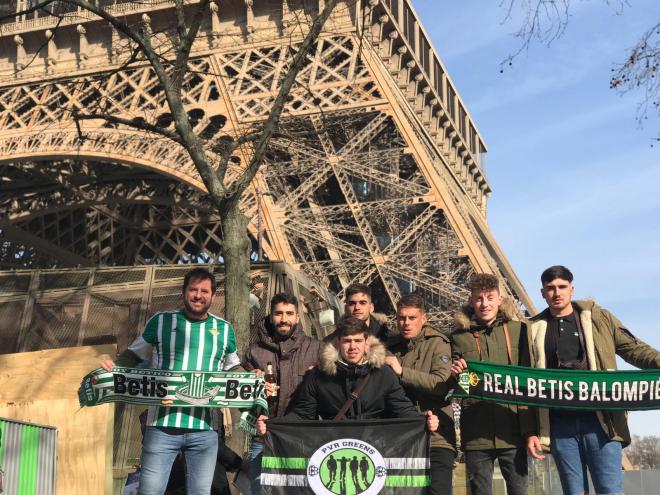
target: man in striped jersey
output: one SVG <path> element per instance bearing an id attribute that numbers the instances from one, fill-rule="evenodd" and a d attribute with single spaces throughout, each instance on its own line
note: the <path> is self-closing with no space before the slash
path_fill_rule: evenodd
<path id="1" fill-rule="evenodd" d="M 185 275 L 183 287 L 183 309 L 156 313 L 148 322 L 142 333 L 117 359 L 117 365 L 132 367 L 149 359 L 155 369 L 185 371 L 228 371 L 237 367 L 240 361 L 237 355 L 234 330 L 228 322 L 208 312 L 215 298 L 216 282 L 212 273 L 202 268 L 195 268 Z M 146 431 L 143 443 L 139 495 L 163 495 L 172 465 L 179 450 L 185 455 L 187 472 L 186 481 L 188 495 L 209 495 L 217 456 L 219 417 L 218 411 L 206 408 L 154 406 L 149 408 Z M 110 359 L 100 365 L 109 372 L 115 363 Z"/>

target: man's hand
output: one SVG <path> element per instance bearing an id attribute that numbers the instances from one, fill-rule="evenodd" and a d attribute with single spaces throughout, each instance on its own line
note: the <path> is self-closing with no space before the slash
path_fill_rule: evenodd
<path id="1" fill-rule="evenodd" d="M 454 378 L 457 378 L 460 373 L 467 369 L 467 365 L 466 361 L 462 358 L 453 361 L 451 368 L 451 373 Z"/>
<path id="2" fill-rule="evenodd" d="M 269 397 L 273 396 L 278 389 L 280 388 L 277 384 L 273 383 L 265 382 L 265 386 L 266 396 Z M 259 369 L 255 369 L 251 371 L 256 374 L 257 377 L 264 376 L 265 372 Z"/>
<path id="3" fill-rule="evenodd" d="M 270 397 L 276 395 L 277 390 L 281 387 L 274 383 L 265 382 L 266 397 Z"/>
<path id="4" fill-rule="evenodd" d="M 101 368 L 107 371 L 112 371 L 112 370 L 114 366 L 114 362 L 112 359 L 108 359 L 101 362 L 100 365 Z"/>
<path id="5" fill-rule="evenodd" d="M 439 418 L 430 410 L 429 410 L 425 412 L 426 418 L 426 426 L 429 431 L 434 432 L 438 429 L 440 423 L 439 422 Z"/>
<path id="6" fill-rule="evenodd" d="M 398 360 L 395 356 L 386 356 L 385 359 L 385 364 L 389 365 L 395 373 L 399 376 L 402 374 L 402 367 Z"/>
<path id="7" fill-rule="evenodd" d="M 266 419 L 267 421 L 268 417 L 264 415 L 260 415 L 257 420 L 256 423 L 256 430 L 258 434 L 258 435 L 263 436 L 266 434 L 267 430 L 266 423 Z"/>
<path id="8" fill-rule="evenodd" d="M 542 448 L 540 440 L 538 436 L 533 435 L 528 437 L 527 444 L 527 449 L 530 455 L 534 459 L 541 460 L 545 458 L 545 455 L 542 454 Z"/>

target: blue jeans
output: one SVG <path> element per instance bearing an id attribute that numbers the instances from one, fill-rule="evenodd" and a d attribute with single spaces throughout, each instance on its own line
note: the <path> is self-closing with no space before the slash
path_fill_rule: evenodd
<path id="1" fill-rule="evenodd" d="M 180 450 L 184 455 L 186 462 L 186 486 L 188 495 L 209 495 L 210 491 L 217 457 L 218 441 L 218 435 L 216 431 L 210 430 L 196 430 L 179 428 L 159 427 L 147 427 L 143 443 L 140 481 L 138 495 L 162 495 L 166 488 L 174 459 Z"/>
<path id="2" fill-rule="evenodd" d="M 550 422 L 551 452 L 557 467 L 564 495 L 574 495 L 589 492 L 587 473 L 588 468 L 597 495 L 608 494 L 623 494 L 621 469 L 622 459 L 622 446 L 620 442 L 612 440 L 606 435 L 595 412 L 566 412 L 550 411 Z"/>
<path id="3" fill-rule="evenodd" d="M 255 436 L 252 440 L 249 450 L 248 456 L 249 468 L 249 476 L 251 480 L 251 495 L 259 495 L 261 491 L 260 479 L 261 475 L 261 465 L 263 450 L 264 448 L 263 441 Z"/>

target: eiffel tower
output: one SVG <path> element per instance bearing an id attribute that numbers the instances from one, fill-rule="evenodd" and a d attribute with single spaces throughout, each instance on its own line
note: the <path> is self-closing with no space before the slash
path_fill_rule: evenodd
<path id="1" fill-rule="evenodd" d="M 432 320 L 443 327 L 450 325 L 452 310 L 467 299 L 466 280 L 473 272 L 493 272 L 503 281 L 505 292 L 528 310 L 534 307 L 489 229 L 485 210 L 491 190 L 485 172 L 486 145 L 409 0 L 349 0 L 338 5 L 307 60 L 287 103 L 281 134 L 271 141 L 266 160 L 243 201 L 256 257 L 285 261 L 340 294 L 351 282 L 369 283 L 381 311 L 391 312 L 401 294 L 415 290 L 426 296 Z M 97 105 L 119 117 L 168 126 L 172 119 L 154 73 L 148 65 L 124 65 L 126 40 L 108 24 L 91 14 L 57 3 L 51 13 L 37 11 L 3 20 L 0 29 L 0 265 L 5 268 L 36 268 L 221 261 L 222 234 L 219 221 L 189 156 L 176 143 L 98 120 L 75 122 L 72 115 Z M 197 133 L 211 140 L 237 136 L 264 120 L 278 89 L 282 73 L 303 37 L 300 26 L 320 12 L 325 0 L 214 0 L 205 15 L 185 82 L 185 104 Z M 146 23 L 155 30 L 173 16 L 173 0 L 95 0 L 97 4 L 129 21 Z M 30 0 L 4 1 L 0 13 L 15 13 L 36 3 Z"/>

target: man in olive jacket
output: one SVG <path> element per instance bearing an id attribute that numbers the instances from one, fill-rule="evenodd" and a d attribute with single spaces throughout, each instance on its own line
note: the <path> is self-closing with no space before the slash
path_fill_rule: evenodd
<path id="1" fill-rule="evenodd" d="M 455 454 L 455 433 L 452 407 L 445 399 L 448 391 L 447 382 L 451 377 L 451 350 L 448 337 L 427 324 L 424 299 L 416 294 L 406 294 L 397 303 L 397 321 L 399 334 L 386 341 L 387 350 L 393 355 L 385 357 L 385 361 L 399 377 L 406 394 L 420 411 L 432 410 L 440 419 L 440 428 L 431 434 L 430 460 L 431 464 L 431 485 L 427 491 L 428 495 L 452 495 L 452 477 Z"/>
<path id="2" fill-rule="evenodd" d="M 492 495 L 492 481 L 495 459 L 497 459 L 505 481 L 508 495 L 527 495 L 527 438 L 536 434 L 536 424 L 533 412 L 525 406 L 512 405 L 474 399 L 463 399 L 460 422 L 461 442 L 466 458 L 466 466 L 471 494 L 476 495 Z M 515 313 L 513 305 L 501 295 L 497 277 L 489 274 L 476 274 L 471 280 L 469 286 L 471 293 L 467 303 L 456 316 L 456 328 L 451 336 L 453 357 L 452 374 L 456 375 L 466 368 L 465 360 L 469 360 L 526 366 L 530 366 L 530 358 L 526 324 L 512 319 Z"/>
<path id="3" fill-rule="evenodd" d="M 572 272 L 563 266 L 553 266 L 543 271 L 541 292 L 549 307 L 531 320 L 530 333 L 533 366 L 540 368 L 605 370 L 617 369 L 616 355 L 639 368 L 660 368 L 660 353 L 634 336 L 616 317 L 590 300 L 571 301 L 574 292 Z M 564 493 L 588 493 L 587 465 L 596 493 L 618 494 L 623 492 L 621 471 L 622 449 L 631 442 L 625 411 L 572 411 L 538 408 L 539 436 L 530 437 L 528 447 L 530 451 L 550 448 L 558 470 Z"/>
<path id="4" fill-rule="evenodd" d="M 306 335 L 299 322 L 298 300 L 295 296 L 285 293 L 275 294 L 270 303 L 270 313 L 258 326 L 258 340 L 248 348 L 242 361 L 242 365 L 246 371 L 255 371 L 264 372 L 268 363 L 272 364 L 276 377 L 278 395 L 269 397 L 269 417 L 283 417 L 297 392 L 306 372 L 318 364 L 321 342 Z M 252 442 L 248 456 L 253 493 L 259 493 L 263 444 L 260 437 L 255 437 Z"/>

